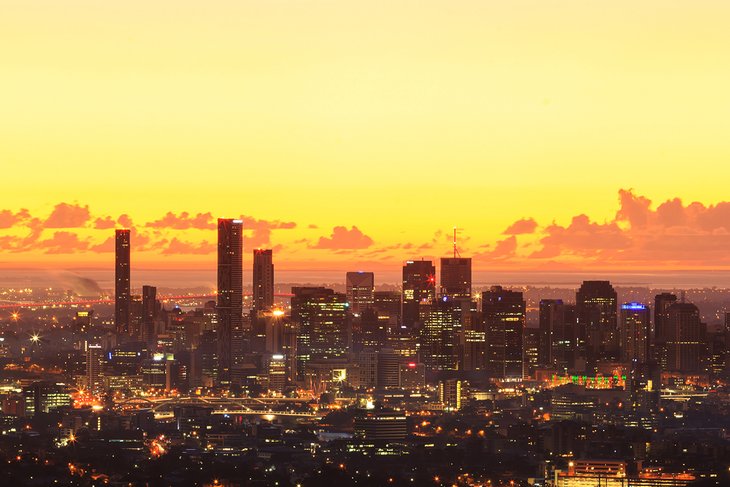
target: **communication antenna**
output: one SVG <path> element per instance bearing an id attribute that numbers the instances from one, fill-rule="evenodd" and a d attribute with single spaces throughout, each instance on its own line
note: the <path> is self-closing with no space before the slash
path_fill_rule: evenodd
<path id="1" fill-rule="evenodd" d="M 460 254 L 457 248 L 457 228 L 455 225 L 453 228 L 453 257 L 455 258 L 460 257 Z"/>

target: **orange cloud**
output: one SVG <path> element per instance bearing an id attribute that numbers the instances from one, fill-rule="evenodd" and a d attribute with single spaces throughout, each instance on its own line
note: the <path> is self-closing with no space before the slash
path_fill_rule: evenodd
<path id="1" fill-rule="evenodd" d="M 506 229 L 503 233 L 505 235 L 513 235 L 530 234 L 534 233 L 538 226 L 536 221 L 532 218 L 524 218 L 516 221 Z"/>
<path id="2" fill-rule="evenodd" d="M 77 228 L 84 227 L 91 218 L 90 210 L 88 206 L 82 206 L 75 204 L 59 203 L 54 208 L 51 214 L 44 223 L 44 228 Z"/>
<path id="3" fill-rule="evenodd" d="M 178 230 L 195 229 L 215 229 L 216 225 L 211 213 L 199 213 L 193 217 L 187 212 L 183 212 L 177 215 L 172 212 L 168 212 L 165 216 L 160 219 L 145 224 L 146 227 L 162 229 L 166 228 Z"/>
<path id="4" fill-rule="evenodd" d="M 345 226 L 335 226 L 330 237 L 320 237 L 318 243 L 309 248 L 322 249 L 334 249 L 338 250 L 349 249 L 362 249 L 370 247 L 374 243 L 372 239 L 361 231 L 355 226 L 348 230 Z"/>
<path id="5" fill-rule="evenodd" d="M 240 216 L 243 221 L 244 237 L 244 248 L 259 248 L 271 245 L 271 235 L 273 230 L 284 229 L 293 229 L 297 227 L 296 222 L 289 222 L 261 220 L 248 216 Z"/>
<path id="6" fill-rule="evenodd" d="M 27 209 L 22 209 L 15 213 L 10 210 L 4 210 L 0 211 L 0 229 L 12 228 L 12 227 L 30 219 L 30 215 Z"/>
<path id="7" fill-rule="evenodd" d="M 216 249 L 216 245 L 208 242 L 209 241 L 203 241 L 199 243 L 193 243 L 180 240 L 177 238 L 173 238 L 165 248 L 160 253 L 164 255 L 187 254 L 208 254 L 214 252 Z"/>

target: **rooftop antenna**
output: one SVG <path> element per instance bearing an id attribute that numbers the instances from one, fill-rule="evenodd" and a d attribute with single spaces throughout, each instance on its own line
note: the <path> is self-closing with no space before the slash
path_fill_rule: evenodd
<path id="1" fill-rule="evenodd" d="M 457 228 L 455 225 L 453 228 L 453 257 L 455 258 L 460 257 L 460 253 L 458 252 L 456 240 L 457 240 Z"/>

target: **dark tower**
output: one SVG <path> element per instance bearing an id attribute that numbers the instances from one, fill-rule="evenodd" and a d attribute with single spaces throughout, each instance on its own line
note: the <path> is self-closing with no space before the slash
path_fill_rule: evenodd
<path id="1" fill-rule="evenodd" d="M 256 312 L 266 311 L 273 307 L 274 303 L 274 276 L 273 253 L 272 249 L 255 249 L 253 255 L 253 292 L 252 317 L 255 317 Z"/>
<path id="2" fill-rule="evenodd" d="M 130 286 L 130 230 L 126 229 L 115 230 L 115 327 L 118 334 L 128 334 L 130 330 L 130 303 L 131 299 Z"/>
<path id="3" fill-rule="evenodd" d="M 587 372 L 595 372 L 599 361 L 603 360 L 610 361 L 618 361 L 619 345 L 617 310 L 617 293 L 608 281 L 584 281 L 576 295 L 576 304 L 578 316 L 579 338 L 581 347 L 584 351 Z"/>
<path id="4" fill-rule="evenodd" d="M 219 383 L 226 385 L 231 383 L 231 371 L 234 361 L 234 354 L 240 351 L 234 346 L 234 338 L 242 333 L 243 317 L 242 301 L 243 297 L 242 233 L 243 229 L 241 220 L 218 218 L 218 225 L 217 303 L 218 323 L 218 379 Z"/>
<path id="5" fill-rule="evenodd" d="M 654 359 L 662 370 L 666 370 L 667 364 L 667 351 L 666 344 L 668 337 L 669 326 L 668 319 L 668 310 L 670 306 L 677 302 L 677 295 L 669 293 L 662 293 L 655 296 L 654 321 L 654 325 L 652 345 L 652 354 Z"/>
<path id="6" fill-rule="evenodd" d="M 402 300 L 402 316 L 403 324 L 410 328 L 419 320 L 419 305 L 423 302 L 429 302 L 435 299 L 435 267 L 431 261 L 407 261 L 403 268 L 403 274 L 402 285 L 403 289 Z"/>
<path id="7" fill-rule="evenodd" d="M 441 258 L 441 275 L 440 279 L 441 287 L 441 294 L 456 299 L 471 299 L 472 275 L 472 265 L 471 258 L 454 257 L 452 258 Z"/>
<path id="8" fill-rule="evenodd" d="M 490 291 L 482 293 L 482 312 L 487 344 L 487 371 L 494 377 L 508 379 L 523 379 L 523 333 L 525 325 L 526 303 L 521 292 L 505 290 L 500 286 L 491 286 Z"/>

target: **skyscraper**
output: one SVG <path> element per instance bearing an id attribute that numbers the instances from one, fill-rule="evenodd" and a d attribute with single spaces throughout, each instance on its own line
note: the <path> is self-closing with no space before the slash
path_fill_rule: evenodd
<path id="1" fill-rule="evenodd" d="M 649 307 L 641 303 L 632 302 L 621 305 L 621 321 L 620 325 L 621 349 L 621 360 L 625 362 L 635 362 L 644 363 L 649 361 L 650 329 L 650 311 Z"/>
<path id="2" fill-rule="evenodd" d="M 347 300 L 350 305 L 351 311 L 356 314 L 361 314 L 365 309 L 373 307 L 374 303 L 374 273 L 370 272 L 360 272 L 347 272 L 346 277 L 346 290 Z"/>
<path id="3" fill-rule="evenodd" d="M 662 370 L 666 370 L 667 360 L 667 352 L 666 345 L 669 326 L 668 321 L 668 310 L 670 306 L 677 302 L 677 295 L 670 293 L 662 293 L 655 296 L 654 319 L 654 326 L 652 344 L 652 353 L 654 360 L 656 360 Z"/>
<path id="4" fill-rule="evenodd" d="M 490 290 L 482 294 L 482 311 L 487 343 L 487 370 L 493 377 L 511 379 L 521 379 L 523 375 L 523 330 L 525 325 L 526 303 L 521 292 L 505 290 L 500 286 L 492 286 Z"/>
<path id="5" fill-rule="evenodd" d="M 671 305 L 667 310 L 667 322 L 666 345 L 667 355 L 666 370 L 674 372 L 687 373 L 701 373 L 706 371 L 703 366 L 704 352 L 705 347 L 703 330 L 699 310 L 696 305 L 690 303 L 678 302 Z"/>
<path id="6" fill-rule="evenodd" d="M 578 336 L 585 360 L 587 372 L 595 372 L 599 361 L 613 361 L 618 360 L 619 345 L 617 311 L 617 293 L 608 281 L 584 281 L 576 295 L 576 303 L 578 318 Z"/>
<path id="7" fill-rule="evenodd" d="M 274 303 L 274 276 L 273 253 L 272 249 L 255 249 L 253 253 L 253 290 L 252 317 L 255 317 L 256 312 L 266 311 L 273 307 Z"/>
<path id="8" fill-rule="evenodd" d="M 242 309 L 243 292 L 242 237 L 243 228 L 242 220 L 218 218 L 218 225 L 217 303 L 218 321 L 218 328 L 217 333 L 219 370 L 218 371 L 218 381 L 222 384 L 231 384 L 231 371 L 234 361 L 234 353 L 239 353 L 238 347 L 243 324 Z"/>
<path id="9" fill-rule="evenodd" d="M 303 379 L 307 371 L 307 367 L 310 362 L 342 358 L 346 356 L 349 350 L 350 338 L 350 331 L 347 318 L 348 314 L 348 307 L 345 295 L 323 287 L 294 287 L 292 290 L 293 296 L 291 300 L 291 320 L 298 325 L 297 344 L 296 350 L 297 358 L 296 368 L 299 380 Z"/>
<path id="10" fill-rule="evenodd" d="M 457 370 L 459 365 L 458 356 L 458 339 L 461 329 L 461 308 L 456 300 L 444 297 L 420 306 L 420 320 L 422 324 L 420 329 L 421 357 L 422 361 L 428 370 L 440 371 Z"/>
<path id="11" fill-rule="evenodd" d="M 440 280 L 441 294 L 457 299 L 471 299 L 472 273 L 471 258 L 452 257 L 454 258 L 441 258 L 441 275 Z"/>
<path id="12" fill-rule="evenodd" d="M 435 289 L 435 275 L 436 271 L 435 267 L 431 261 L 420 260 L 422 261 L 407 261 L 403 268 L 402 286 L 403 290 L 402 301 L 402 316 L 403 324 L 411 328 L 419 319 L 419 305 L 434 300 L 436 296 Z"/>
<path id="13" fill-rule="evenodd" d="M 130 284 L 130 230 L 126 229 L 119 229 L 115 231 L 115 327 L 118 334 L 128 334 L 130 330 L 130 303 L 131 299 Z"/>
<path id="14" fill-rule="evenodd" d="M 159 309 L 158 302 L 156 298 L 156 287 L 147 285 L 143 286 L 142 301 L 142 312 L 141 329 L 142 327 L 141 339 L 146 342 L 149 346 L 155 346 L 157 337 L 156 335 L 155 324 Z"/>

